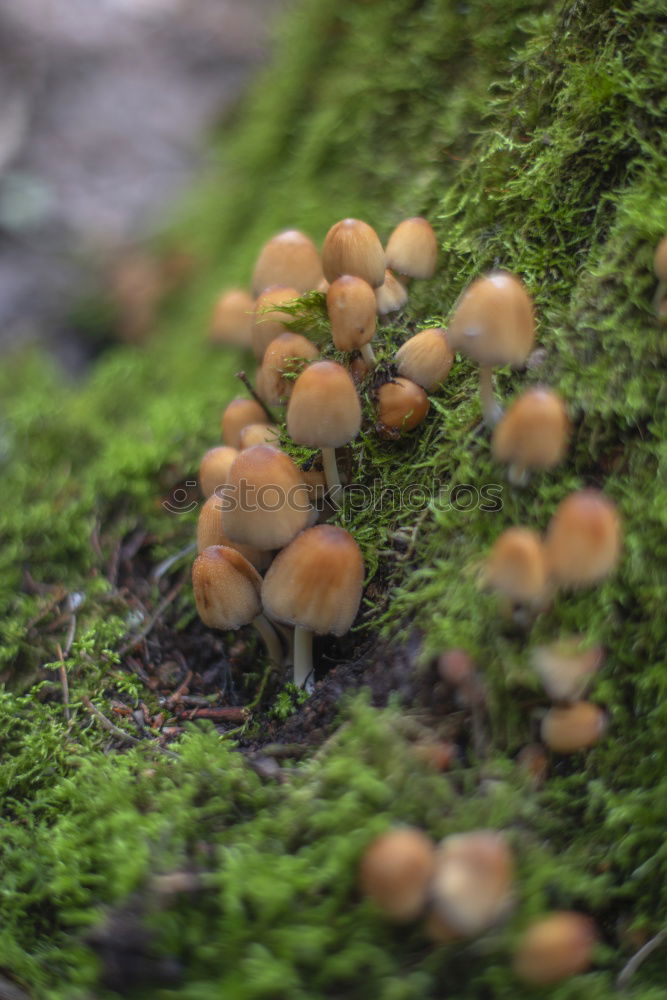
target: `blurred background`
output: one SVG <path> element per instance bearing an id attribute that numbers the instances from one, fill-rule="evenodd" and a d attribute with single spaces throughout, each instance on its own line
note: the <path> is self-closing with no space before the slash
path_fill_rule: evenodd
<path id="1" fill-rule="evenodd" d="M 174 259 L 157 271 L 155 261 L 141 248 L 206 166 L 206 137 L 236 101 L 256 66 L 267 57 L 271 25 L 284 0 L 0 0 L 0 355 L 18 344 L 44 343 L 71 374 L 83 370 L 96 349 L 73 320 L 74 305 L 104 289 L 129 313 L 120 332 L 127 339 L 139 339 L 153 285 L 178 280 L 188 263 Z"/>

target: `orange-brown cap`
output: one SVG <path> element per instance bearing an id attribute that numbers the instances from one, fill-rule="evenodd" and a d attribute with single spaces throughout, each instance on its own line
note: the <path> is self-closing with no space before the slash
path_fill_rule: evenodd
<path id="1" fill-rule="evenodd" d="M 222 526 L 222 506 L 221 499 L 213 494 L 202 506 L 197 525 L 197 549 L 198 553 L 211 546 L 222 546 L 237 550 L 260 572 L 264 571 L 270 563 L 271 559 L 270 553 L 266 552 L 231 541 L 225 533 Z"/>
<path id="2" fill-rule="evenodd" d="M 211 546 L 203 550 L 194 561 L 192 572 L 194 595 L 199 616 L 207 626 L 223 630 L 234 630 L 249 623 L 261 613 L 260 591 L 261 587 L 261 577 L 251 564 L 235 549 L 218 546 Z"/>
<path id="3" fill-rule="evenodd" d="M 215 491 L 217 487 L 226 485 L 228 481 L 229 471 L 233 462 L 238 454 L 237 448 L 223 445 L 209 449 L 202 458 L 199 469 L 199 483 L 201 491 L 204 497 L 210 497 Z"/>
<path id="4" fill-rule="evenodd" d="M 458 350 L 483 366 L 509 365 L 520 365 L 525 361 L 533 345 L 535 332 L 533 303 L 521 281 L 509 272 L 497 271 L 476 279 L 461 295 L 447 329 L 448 340 L 453 350 Z"/>
<path id="5" fill-rule="evenodd" d="M 239 439 L 240 443 L 239 450 L 244 450 L 257 444 L 269 444 L 277 448 L 279 447 L 279 443 L 280 429 L 276 424 L 262 423 L 255 423 L 246 425 L 240 432 Z"/>
<path id="6" fill-rule="evenodd" d="M 269 445 L 256 445 L 241 452 L 231 467 L 222 518 L 224 531 L 232 540 L 263 550 L 276 549 L 286 545 L 307 525 L 310 512 L 307 488 L 298 469 L 288 455 Z"/>
<path id="7" fill-rule="evenodd" d="M 480 934 L 504 918 L 511 907 L 513 899 L 514 861 L 509 847 L 502 833 L 488 830 L 482 830 L 448 836 L 440 843 L 436 856 L 436 869 L 432 887 L 434 909 L 453 930 L 469 936 Z"/>
<path id="8" fill-rule="evenodd" d="M 376 328 L 376 304 L 374 292 L 370 285 L 364 279 L 351 275 L 343 275 L 331 283 L 327 292 L 327 311 L 331 323 L 333 343 L 338 350 L 350 352 L 359 349 L 373 338 Z"/>
<path id="9" fill-rule="evenodd" d="M 441 328 L 430 328 L 415 334 L 400 347 L 396 355 L 396 361 L 399 374 L 413 381 L 429 392 L 445 380 L 452 367 L 454 356 L 446 338 L 445 331 Z"/>
<path id="10" fill-rule="evenodd" d="M 541 726 L 541 739 L 550 749 L 561 754 L 570 754 L 589 748 L 601 740 L 606 728 L 606 715 L 598 705 L 582 701 L 567 707 L 551 707 L 543 718 Z"/>
<path id="11" fill-rule="evenodd" d="M 382 315 L 401 310 L 408 300 L 408 292 L 406 288 L 395 276 L 391 270 L 386 269 L 384 283 L 375 290 L 376 307 L 378 314 Z"/>
<path id="12" fill-rule="evenodd" d="M 595 584 L 610 574 L 615 567 L 619 557 L 621 545 L 621 529 L 619 516 L 615 504 L 596 489 L 588 489 L 570 494 L 560 503 L 549 524 L 546 539 L 546 551 L 550 570 L 557 584 L 567 587 L 578 587 Z"/>
<path id="13" fill-rule="evenodd" d="M 293 321 L 294 317 L 279 308 L 282 304 L 293 301 L 299 297 L 299 292 L 293 287 L 274 287 L 264 291 L 257 298 L 253 315 L 252 332 L 252 348 L 258 361 L 262 360 L 266 349 L 273 339 L 286 332 L 285 323 Z"/>
<path id="14" fill-rule="evenodd" d="M 255 266 L 252 285 L 257 295 L 272 286 L 292 287 L 300 294 L 316 289 L 322 278 L 322 271 L 319 253 L 311 239 L 298 230 L 286 230 L 274 236 L 263 246 Z"/>
<path id="15" fill-rule="evenodd" d="M 336 448 L 348 443 L 359 433 L 361 422 L 361 406 L 353 381 L 344 367 L 332 361 L 319 361 L 308 366 L 295 382 L 287 411 L 287 431 L 296 443 L 315 448 Z"/>
<path id="16" fill-rule="evenodd" d="M 255 400 L 239 397 L 231 401 L 223 412 L 221 419 L 221 429 L 223 441 L 229 446 L 238 449 L 240 444 L 240 431 L 249 424 L 265 422 L 267 415 L 263 407 Z"/>
<path id="17" fill-rule="evenodd" d="M 425 279 L 432 277 L 436 268 L 438 248 L 436 236 L 429 222 L 424 217 L 414 217 L 402 221 L 393 231 L 387 244 L 386 251 L 387 266 L 400 273 L 414 278 Z"/>
<path id="18" fill-rule="evenodd" d="M 364 570 L 363 560 L 358 545 L 350 534 L 338 526 L 323 524 L 304 530 L 276 557 L 265 578 L 262 589 L 263 606 L 270 617 L 285 624 L 297 625 L 319 634 L 343 635 L 349 630 L 356 616 L 361 598 Z"/>
<path id="19" fill-rule="evenodd" d="M 654 256 L 654 270 L 656 277 L 663 282 L 667 282 L 667 236 L 664 236 L 657 245 Z"/>
<path id="20" fill-rule="evenodd" d="M 507 530 L 501 534 L 494 544 L 485 565 L 484 574 L 484 583 L 512 601 L 523 604 L 536 605 L 543 603 L 546 594 L 548 577 L 544 545 L 539 535 L 531 529 L 515 527 Z"/>
<path id="21" fill-rule="evenodd" d="M 523 933 L 515 950 L 513 968 L 518 978 L 531 985 L 538 986 L 548 986 L 584 972 L 590 967 L 597 939 L 596 927 L 592 919 L 582 914 L 568 911 L 558 911 L 541 918 L 530 925 Z"/>
<path id="22" fill-rule="evenodd" d="M 536 647 L 531 654 L 531 661 L 549 697 L 555 701 L 575 701 L 582 697 L 603 662 L 603 651 L 601 646 L 586 646 L 582 636 L 572 636 L 547 645 Z"/>
<path id="23" fill-rule="evenodd" d="M 435 847 L 431 840 L 421 831 L 415 828 L 405 827 L 390 831 L 378 837 L 369 844 L 361 859 L 359 872 L 361 891 L 374 902 L 386 917 L 397 922 L 408 922 L 418 917 L 426 905 L 430 882 L 434 871 Z"/>
<path id="24" fill-rule="evenodd" d="M 333 225 L 327 234 L 322 250 L 322 264 L 325 278 L 330 282 L 345 274 L 361 277 L 374 288 L 383 285 L 385 272 L 385 254 L 376 232 L 371 226 L 361 220 L 346 218 Z"/>
<path id="25" fill-rule="evenodd" d="M 494 429 L 492 440 L 493 456 L 500 462 L 509 463 L 522 469 L 535 468 L 547 469 L 552 467 L 563 459 L 569 437 L 570 425 L 562 398 L 555 391 L 541 387 L 536 387 L 525 392 L 514 401 Z"/>
<path id="26" fill-rule="evenodd" d="M 397 376 L 389 382 L 384 383 L 377 391 L 377 410 L 378 420 L 382 427 L 388 431 L 405 432 L 410 431 L 424 420 L 428 413 L 430 406 L 428 398 L 424 390 L 414 382 L 401 376 Z"/>
<path id="27" fill-rule="evenodd" d="M 225 292 L 220 296 L 215 305 L 211 322 L 210 339 L 216 343 L 222 343 L 249 349 L 251 345 L 251 337 L 252 319 L 254 308 L 254 301 L 250 293 L 242 289 L 235 288 Z"/>
<path id="28" fill-rule="evenodd" d="M 269 405 L 278 405 L 292 394 L 293 380 L 284 378 L 285 374 L 299 373 L 307 361 L 315 360 L 319 355 L 318 347 L 305 337 L 299 334 L 288 332 L 277 337 L 267 347 L 262 363 L 262 396 Z"/>

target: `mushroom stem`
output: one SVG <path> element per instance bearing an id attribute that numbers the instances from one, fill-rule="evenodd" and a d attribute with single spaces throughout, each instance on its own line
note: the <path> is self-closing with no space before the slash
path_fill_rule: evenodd
<path id="1" fill-rule="evenodd" d="M 324 447 L 321 449 L 323 464 L 323 469 L 327 486 L 329 502 L 336 508 L 340 507 L 339 499 L 342 487 L 336 463 L 335 450 L 333 447 Z"/>
<path id="2" fill-rule="evenodd" d="M 518 487 L 525 487 L 530 479 L 529 472 L 527 468 L 518 464 L 513 463 L 508 468 L 508 480 L 511 485 Z"/>
<path id="3" fill-rule="evenodd" d="M 283 653 L 281 645 L 275 630 L 264 615 L 260 613 L 253 620 L 253 624 L 260 635 L 266 646 L 269 658 L 275 665 L 280 665 L 283 660 Z"/>
<path id="4" fill-rule="evenodd" d="M 313 632 L 309 629 L 295 624 L 294 633 L 294 671 L 293 682 L 298 687 L 304 687 L 309 676 L 312 672 L 313 668 L 312 659 L 312 648 Z"/>
<path id="5" fill-rule="evenodd" d="M 363 344 L 360 348 L 360 352 L 362 357 L 371 370 L 377 366 L 377 360 L 370 342 Z"/>
<path id="6" fill-rule="evenodd" d="M 667 321 L 667 281 L 659 280 L 656 290 L 653 303 L 658 320 L 663 323 Z"/>
<path id="7" fill-rule="evenodd" d="M 493 427 L 499 421 L 503 413 L 502 408 L 495 399 L 493 390 L 492 371 L 492 366 L 480 365 L 480 395 L 482 404 L 484 419 L 488 427 Z"/>

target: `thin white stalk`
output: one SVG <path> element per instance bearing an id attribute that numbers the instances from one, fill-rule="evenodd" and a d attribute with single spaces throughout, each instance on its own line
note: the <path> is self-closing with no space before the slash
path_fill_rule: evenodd
<path id="1" fill-rule="evenodd" d="M 322 451 L 323 468 L 326 482 L 329 502 L 337 509 L 340 505 L 339 501 L 342 487 L 337 467 L 334 448 L 324 447 Z"/>
<path id="2" fill-rule="evenodd" d="M 512 486 L 521 488 L 526 486 L 529 481 L 530 475 L 527 468 L 518 464 L 513 463 L 509 465 L 508 472 L 508 480 Z"/>
<path id="3" fill-rule="evenodd" d="M 370 342 L 361 345 L 360 352 L 362 357 L 371 370 L 377 366 L 377 360 Z"/>
<path id="4" fill-rule="evenodd" d="M 260 613 L 252 622 L 260 635 L 266 646 L 269 658 L 275 665 L 281 665 L 283 658 L 283 652 L 282 647 L 275 630 L 264 615 Z"/>
<path id="5" fill-rule="evenodd" d="M 494 396 L 492 374 L 492 366 L 481 366 L 480 367 L 480 394 L 484 418 L 487 426 L 492 427 L 499 421 L 503 413 L 502 407 L 497 402 Z"/>
<path id="6" fill-rule="evenodd" d="M 312 630 L 296 625 L 294 629 L 294 673 L 293 682 L 298 687 L 305 687 L 307 681 L 313 670 L 312 657 L 312 645 L 313 635 Z"/>

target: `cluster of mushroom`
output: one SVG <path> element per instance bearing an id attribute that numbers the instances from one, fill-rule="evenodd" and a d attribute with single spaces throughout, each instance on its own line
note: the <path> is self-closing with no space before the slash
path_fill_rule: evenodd
<path id="1" fill-rule="evenodd" d="M 437 845 L 421 830 L 411 827 L 397 827 L 377 837 L 367 846 L 360 863 L 360 888 L 388 920 L 398 923 L 407 923 L 422 918 L 426 934 L 439 945 L 482 936 L 507 919 L 515 903 L 514 857 L 506 838 L 501 832 L 481 830 L 447 836 Z M 554 911 L 529 924 L 520 936 L 515 949 L 513 969 L 519 980 L 534 986 L 551 985 L 587 970 L 592 963 L 597 934 L 593 921 L 586 915 L 570 911 Z"/>

